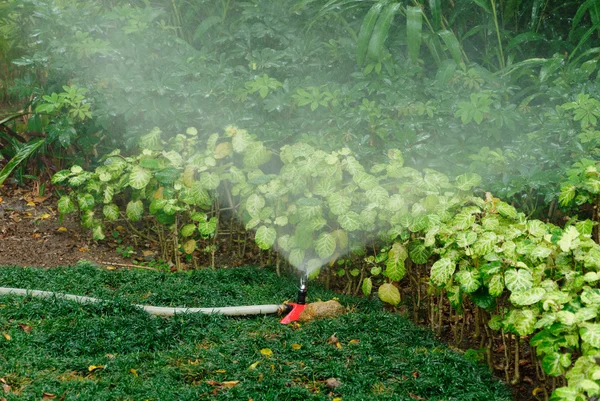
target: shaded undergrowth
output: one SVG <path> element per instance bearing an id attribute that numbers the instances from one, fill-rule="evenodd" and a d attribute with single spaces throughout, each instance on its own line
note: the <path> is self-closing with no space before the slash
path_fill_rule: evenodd
<path id="1" fill-rule="evenodd" d="M 190 399 L 249 400 L 384 400 L 511 400 L 508 389 L 484 369 L 442 345 L 430 334 L 399 316 L 385 311 L 379 302 L 349 297 L 339 298 L 351 311 L 339 318 L 289 326 L 281 325 L 276 317 L 230 318 L 214 315 L 182 315 L 169 319 L 152 317 L 132 306 L 129 302 L 179 306 L 217 306 L 282 302 L 296 293 L 295 280 L 279 278 L 269 269 L 245 268 L 195 271 L 191 273 L 165 274 L 142 271 L 106 271 L 86 265 L 48 270 L 13 267 L 0 268 L 0 286 L 59 291 L 104 298 L 108 302 L 92 305 L 82 305 L 59 299 L 38 299 L 8 296 L 0 297 L 0 371 L 6 392 L 2 395 L 8 400 L 41 399 L 45 393 L 58 399 L 115 400 L 186 400 Z M 330 299 L 337 295 L 314 285 L 309 290 L 312 299 Z"/>

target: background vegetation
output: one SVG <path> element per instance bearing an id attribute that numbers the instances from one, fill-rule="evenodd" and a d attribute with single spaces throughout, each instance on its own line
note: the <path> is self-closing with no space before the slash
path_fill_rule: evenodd
<path id="1" fill-rule="evenodd" d="M 106 223 L 124 218 L 132 231 L 159 243 L 163 257 L 177 263 L 204 250 L 216 254 L 216 236 L 229 235 L 232 249 L 235 233 L 234 214 L 247 230 L 256 229 L 256 245 L 270 252 L 264 258 L 280 267 L 280 258 L 269 251 L 276 247 L 293 265 L 309 269 L 349 293 L 377 291 L 382 300 L 397 305 L 404 287 L 415 318 L 426 322 L 439 332 L 447 325 L 459 344 L 471 327 L 494 367 L 493 341 L 502 341 L 505 379 L 517 383 L 521 378 L 518 368 L 524 342 L 536 347 L 536 375 L 545 385 L 539 394 L 559 400 L 581 400 L 598 395 L 600 331 L 597 315 L 600 254 L 598 250 L 599 194 L 598 152 L 600 105 L 598 86 L 600 3 L 594 0 L 568 2 L 496 0 L 427 1 L 285 0 L 166 2 L 3 0 L 0 29 L 7 34 L 0 44 L 3 99 L 7 109 L 0 134 L 5 165 L 0 172 L 0 185 L 12 173 L 17 181 L 53 176 L 60 192 L 59 212 L 80 211 L 83 223 L 101 240 Z"/>

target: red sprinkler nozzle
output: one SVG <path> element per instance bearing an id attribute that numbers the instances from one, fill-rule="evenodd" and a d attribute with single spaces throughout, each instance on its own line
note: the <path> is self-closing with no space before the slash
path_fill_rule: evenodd
<path id="1" fill-rule="evenodd" d="M 288 303 L 288 307 L 292 306 L 291 307 L 291 311 L 279 322 L 282 324 L 288 324 L 298 320 L 301 314 L 306 306 L 306 296 L 307 290 L 306 285 L 302 284 L 298 292 L 298 298 L 297 303 Z"/>

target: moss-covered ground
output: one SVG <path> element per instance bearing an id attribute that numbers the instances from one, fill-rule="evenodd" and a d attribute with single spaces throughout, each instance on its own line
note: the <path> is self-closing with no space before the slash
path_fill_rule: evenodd
<path id="1" fill-rule="evenodd" d="M 0 286 L 56 291 L 107 299 L 103 304 L 83 305 L 60 299 L 42 299 L 7 296 L 0 296 L 0 380 L 6 400 L 211 400 L 368 400 L 489 401 L 512 400 L 508 388 L 493 378 L 486 369 L 448 349 L 427 332 L 396 314 L 385 311 L 379 301 L 337 296 L 350 312 L 338 318 L 295 325 L 281 325 L 277 316 L 234 318 L 215 315 L 180 315 L 173 318 L 152 317 L 130 304 L 139 303 L 166 306 L 217 306 L 280 303 L 295 296 L 297 282 L 292 278 L 279 278 L 270 269 L 246 268 L 208 270 L 171 274 L 142 271 L 108 271 L 81 263 L 77 266 L 47 270 L 17 267 L 0 267 Z M 309 290 L 310 300 L 334 298 L 336 294 L 312 284 Z"/>

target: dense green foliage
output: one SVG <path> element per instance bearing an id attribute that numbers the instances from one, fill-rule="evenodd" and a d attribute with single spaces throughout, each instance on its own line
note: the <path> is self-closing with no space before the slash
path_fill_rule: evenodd
<path id="1" fill-rule="evenodd" d="M 23 39 L 29 47 L 29 54 L 14 61 L 25 69 L 45 68 L 49 74 L 47 79 L 28 81 L 33 103 L 70 81 L 86 88 L 96 117 L 92 126 L 78 128 L 77 142 L 106 150 L 125 143 L 133 147 L 141 135 L 158 125 L 168 132 L 181 132 L 189 126 L 198 127 L 203 138 L 231 123 L 250 130 L 276 149 L 286 143 L 301 141 L 328 151 L 347 146 L 363 159 L 380 159 L 390 147 L 402 149 L 409 167 L 434 168 L 455 177 L 469 170 L 481 173 L 487 189 L 524 207 L 529 214 L 556 199 L 561 175 L 577 155 L 588 157 L 596 141 L 578 139 L 576 126 L 556 106 L 571 102 L 581 93 L 596 96 L 597 59 L 597 6 L 594 1 L 542 5 L 538 2 L 461 1 L 454 5 L 433 1 L 424 4 L 330 1 L 323 5 L 313 1 L 225 1 L 218 5 L 202 1 L 190 5 L 179 2 L 100 2 L 25 0 L 7 2 L 5 7 L 14 18 L 26 18 L 34 39 Z"/>
<path id="2" fill-rule="evenodd" d="M 16 80 L 13 90 L 27 98 L 33 114 L 25 126 L 11 125 L 14 132 L 37 129 L 72 163 L 54 175 L 54 183 L 74 188 L 58 201 L 61 214 L 79 210 L 83 224 L 93 230 L 95 239 L 103 239 L 105 223 L 123 220 L 138 234 L 144 225 L 153 227 L 164 254 L 179 264 L 180 253 L 192 259 L 207 238 L 220 234 L 221 209 L 233 210 L 248 230 L 256 230 L 255 241 L 264 250 L 278 249 L 295 267 L 347 281 L 347 292 L 377 292 L 381 299 L 396 306 L 401 300 L 401 286 L 409 287 L 416 316 L 425 303 L 431 327 L 441 327 L 446 294 L 455 313 L 472 313 L 485 328 L 481 341 L 491 355 L 494 329 L 503 343 L 513 341 L 515 352 L 507 352 L 504 370 L 514 360 L 514 382 L 519 379 L 519 346 L 522 337 L 535 347 L 542 377 L 564 375 L 569 384 L 556 390 L 552 399 L 578 401 L 598 395 L 600 334 L 598 315 L 600 182 L 597 165 L 600 109 L 598 82 L 600 6 L 596 0 L 558 2 L 497 0 L 429 1 L 286 0 L 210 1 L 98 1 L 5 0 L 1 3 L 9 18 L 0 21 L 5 31 L 24 18 L 33 34 L 18 46 L 28 50 L 14 61 L 30 79 Z M 12 161 L 0 175 L 0 181 L 31 152 L 2 135 Z M 99 160 L 83 160 L 76 151 L 98 152 Z M 535 220 L 531 216 L 561 223 L 561 227 Z M 565 211 L 576 217 L 562 221 Z"/>
<path id="3" fill-rule="evenodd" d="M 279 303 L 296 291 L 291 280 L 278 278 L 273 272 L 252 268 L 173 274 L 159 274 L 144 272 L 107 272 L 86 265 L 49 270 L 14 268 L 0 268 L 0 281 L 3 285 L 61 291 L 104 297 L 108 302 L 97 305 L 80 305 L 62 300 L 45 300 L 3 296 L 0 301 L 0 333 L 9 334 L 11 341 L 0 335 L 0 376 L 11 388 L 2 395 L 8 400 L 40 398 L 44 392 L 66 399 L 179 399 L 330 400 L 336 397 L 346 400 L 397 400 L 418 396 L 428 399 L 509 401 L 510 395 L 506 388 L 481 367 L 443 346 L 429 334 L 397 315 L 382 311 L 380 305 L 351 297 L 342 297 L 341 301 L 355 310 L 339 318 L 313 322 L 297 327 L 281 325 L 277 317 L 230 318 L 213 315 L 183 315 L 169 319 L 153 318 L 131 306 L 129 302 L 160 304 L 212 306 L 261 303 Z M 313 286 L 310 297 L 332 298 L 335 294 Z M 328 338 L 335 333 L 341 347 L 328 343 Z M 327 387 L 326 380 L 336 377 L 339 387 Z M 265 348 L 272 352 L 271 357 L 260 353 Z M 18 326 L 31 328 L 30 333 Z"/>

